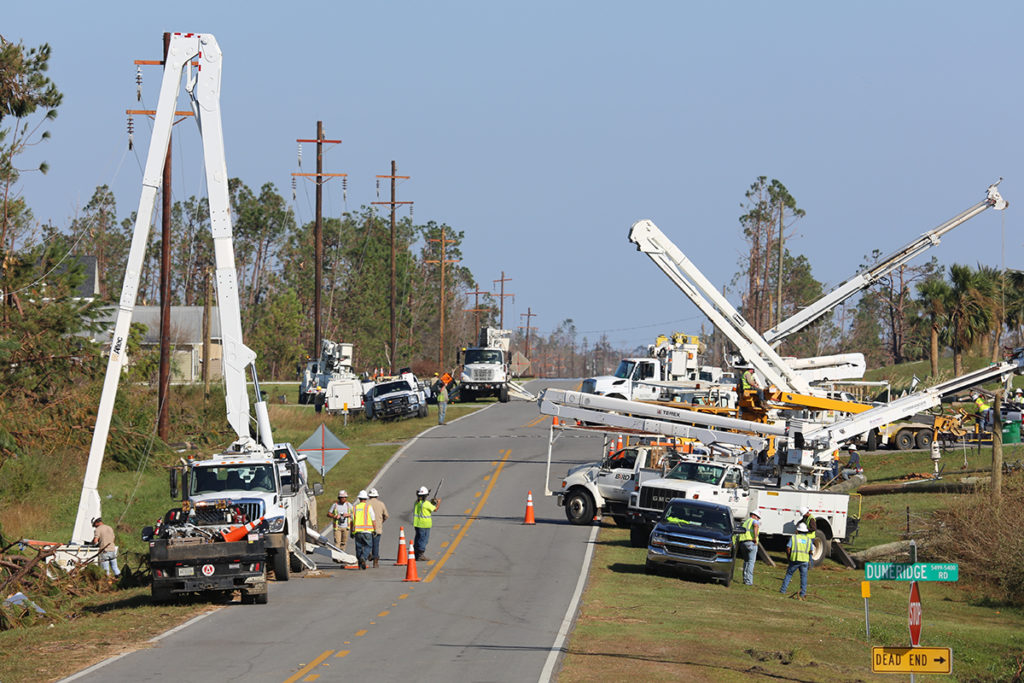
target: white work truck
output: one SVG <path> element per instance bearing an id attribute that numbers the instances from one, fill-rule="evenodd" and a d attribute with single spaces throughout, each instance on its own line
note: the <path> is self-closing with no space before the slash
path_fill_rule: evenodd
<path id="1" fill-rule="evenodd" d="M 558 505 L 564 506 L 567 519 L 570 523 L 578 525 L 590 524 L 597 512 L 609 515 L 619 524 L 625 527 L 628 523 L 627 508 L 630 494 L 646 479 L 662 476 L 679 458 L 678 452 L 661 447 L 637 447 L 620 448 L 599 461 L 575 466 L 568 471 L 561 483 L 561 490 L 556 492 Z"/>
<path id="2" fill-rule="evenodd" d="M 683 456 L 683 460 L 663 477 L 645 480 L 630 497 L 628 511 L 631 533 L 631 546 L 645 548 L 651 530 L 660 518 L 667 503 L 674 498 L 702 500 L 729 505 L 736 521 L 741 522 L 754 510 L 761 518 L 761 534 L 769 536 L 790 536 L 796 532 L 796 525 L 800 520 L 799 510 L 806 507 L 816 520 L 817 530 L 811 559 L 818 565 L 830 554 L 832 540 L 846 540 L 856 529 L 857 519 L 849 516 L 849 495 L 817 490 L 752 486 L 747 475 L 747 470 L 741 463 L 727 462 L 709 457 Z"/>
<path id="3" fill-rule="evenodd" d="M 460 401 L 473 401 L 480 397 L 493 396 L 503 403 L 509 401 L 509 382 L 510 378 L 509 355 L 511 331 L 488 327 L 482 327 L 479 333 L 477 346 L 464 348 L 459 351 L 459 361 L 462 367 L 459 374 L 458 397 Z"/>
<path id="4" fill-rule="evenodd" d="M 318 412 L 325 407 L 328 413 L 337 414 L 363 410 L 363 381 L 353 372 L 352 363 L 354 348 L 352 343 L 335 342 L 324 339 L 321 343 L 321 354 L 317 360 L 308 361 L 301 373 L 299 396 L 299 404 L 313 403 Z"/>

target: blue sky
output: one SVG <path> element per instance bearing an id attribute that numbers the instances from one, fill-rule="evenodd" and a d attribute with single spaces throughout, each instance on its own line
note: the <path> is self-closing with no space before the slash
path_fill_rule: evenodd
<path id="1" fill-rule="evenodd" d="M 591 342 L 606 331 L 613 344 L 637 345 L 671 330 L 698 332 L 703 318 L 656 267 L 626 241 L 631 223 L 652 218 L 717 285 L 731 281 L 744 248 L 738 222 L 743 194 L 759 174 L 782 180 L 806 213 L 789 248 L 809 256 L 815 276 L 832 286 L 853 274 L 873 248 L 887 253 L 981 200 L 989 183 L 1004 175 L 1001 190 L 1012 206 L 1004 213 L 988 211 L 956 230 L 931 252 L 943 263 L 984 263 L 1024 269 L 1024 244 L 1018 207 L 1024 206 L 1024 158 L 1019 120 L 1022 4 L 1001 2 L 771 3 L 450 2 L 142 4 L 56 2 L 44 13 L 24 2 L 4 9 L 3 37 L 32 46 L 49 41 L 54 53 L 50 75 L 66 96 L 49 140 L 23 161 L 49 161 L 49 175 L 26 174 L 20 188 L 38 219 L 65 225 L 104 182 L 114 189 L 121 218 L 136 209 L 150 125 L 136 116 L 136 151 L 126 154 L 125 109 L 136 107 L 133 59 L 159 59 L 163 30 L 214 33 L 225 55 L 222 103 L 229 174 L 256 188 L 270 180 L 290 199 L 297 138 L 314 138 L 316 121 L 323 119 L 327 135 L 345 141 L 325 154 L 325 170 L 349 173 L 347 209 L 376 200 L 374 175 L 388 173 L 393 158 L 404 176 L 399 198 L 414 200 L 417 223 L 432 219 L 465 231 L 464 260 L 486 290 L 504 270 L 515 299 L 506 303 L 505 327 L 520 325 L 529 306 L 543 334 L 568 317 Z M 176 127 L 175 199 L 204 192 L 194 125 Z M 144 105 L 155 107 L 160 74 L 157 67 L 144 67 Z M 337 182 L 327 185 L 324 212 L 335 216 L 346 208 Z M 296 213 L 301 221 L 312 219 L 313 187 L 300 185 Z M 304 170 L 313 170 L 315 148 L 304 146 Z"/>

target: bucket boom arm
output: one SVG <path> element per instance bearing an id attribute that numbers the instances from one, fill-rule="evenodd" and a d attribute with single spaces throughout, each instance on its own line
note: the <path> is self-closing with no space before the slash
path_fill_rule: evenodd
<path id="1" fill-rule="evenodd" d="M 243 344 L 238 292 L 232 241 L 232 228 L 220 106 L 222 54 L 216 39 L 210 34 L 174 33 L 170 40 L 143 179 L 143 184 L 110 350 L 72 541 L 81 544 L 94 538 L 90 519 L 100 515 L 101 507 L 97 487 L 120 374 L 126 359 L 126 344 L 134 310 L 157 191 L 160 185 L 183 73 L 187 75 L 187 88 L 203 142 L 211 226 L 214 242 L 218 304 L 223 340 L 223 361 L 228 421 L 241 441 L 251 441 L 249 429 L 250 415 L 245 373 L 257 355 Z M 261 413 L 257 404 L 260 440 L 266 448 L 272 448 L 272 438 L 265 410 Z M 198 70 L 193 74 L 191 60 L 198 60 Z"/>

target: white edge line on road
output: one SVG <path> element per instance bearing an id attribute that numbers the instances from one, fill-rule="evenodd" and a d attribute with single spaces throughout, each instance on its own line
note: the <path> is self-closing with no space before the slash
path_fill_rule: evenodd
<path id="1" fill-rule="evenodd" d="M 137 651 L 133 650 L 106 659 L 100 662 L 59 681 L 58 683 L 68 683 L 90 674 L 112 663 Z M 184 629 L 189 626 L 213 614 L 223 608 L 217 608 L 199 615 L 169 630 L 150 639 L 148 643 L 155 643 L 166 637 Z"/>
<path id="2" fill-rule="evenodd" d="M 422 436 L 443 425 L 435 425 L 418 434 L 400 448 L 389 460 L 367 486 L 367 488 L 374 488 L 377 482 L 397 459 Z M 59 683 L 69 683 L 91 673 L 132 653 L 127 652 L 109 658 L 87 668 L 57 682 Z M 153 643 L 184 629 L 223 608 L 218 608 L 199 615 L 147 641 Z M 479 414 L 499 403 L 493 403 L 481 409 L 452 420 L 449 424 L 453 424 L 458 421 L 473 415 Z"/>
<path id="3" fill-rule="evenodd" d="M 587 542 L 587 548 L 576 587 L 562 622 L 556 639 L 550 650 L 539 679 L 539 683 L 549 683 L 553 674 L 555 665 L 559 657 L 563 652 L 563 646 L 570 631 L 575 618 L 582 592 L 589 574 L 589 570 L 594 549 L 595 539 L 600 527 L 594 524 Z"/>

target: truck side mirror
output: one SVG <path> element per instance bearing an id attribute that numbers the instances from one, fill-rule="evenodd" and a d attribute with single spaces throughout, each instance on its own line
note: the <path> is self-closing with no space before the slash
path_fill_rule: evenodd
<path id="1" fill-rule="evenodd" d="M 297 493 L 301 487 L 301 483 L 299 480 L 299 471 L 297 463 L 291 462 L 288 466 L 290 474 L 290 487 L 292 493 Z"/>
<path id="2" fill-rule="evenodd" d="M 179 480 L 179 472 L 177 468 L 172 468 L 169 475 L 170 495 L 173 500 L 177 500 L 179 496 L 179 488 L 178 484 Z"/>
<path id="3" fill-rule="evenodd" d="M 319 496 L 323 494 L 324 490 L 323 486 L 320 482 L 313 483 L 313 490 L 314 496 Z"/>

